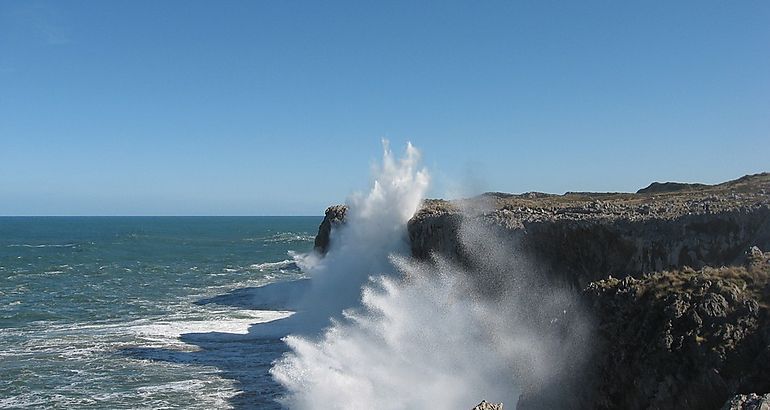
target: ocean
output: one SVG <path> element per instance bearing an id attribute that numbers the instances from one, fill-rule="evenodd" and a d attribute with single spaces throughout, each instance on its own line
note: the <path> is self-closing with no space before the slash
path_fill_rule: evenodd
<path id="1" fill-rule="evenodd" d="M 280 337 L 248 337 L 250 325 L 289 316 L 289 311 L 273 309 L 247 293 L 240 297 L 238 292 L 271 283 L 292 281 L 304 277 L 291 256 L 311 251 L 321 217 L 0 217 L 0 408 L 266 408 L 281 408 L 275 400 L 285 391 L 268 373 L 272 363 L 288 349 Z"/>
<path id="2" fill-rule="evenodd" d="M 408 144 L 404 157 L 394 157 L 386 145 L 381 166 L 375 170 L 371 191 L 352 194 L 346 201 L 345 222 L 332 228 L 328 251 L 322 259 L 311 250 L 321 217 L 52 217 L 0 218 L 0 408 L 292 409 L 297 410 L 359 409 L 404 410 L 417 408 L 468 409 L 484 399 L 514 408 L 525 387 L 536 392 L 559 384 L 587 350 L 586 322 L 574 318 L 567 329 L 555 324 L 576 307 L 574 293 L 548 284 L 530 264 L 521 264 L 514 247 L 489 226 L 473 218 L 462 218 L 456 240 L 471 264 L 461 264 L 437 254 L 429 260 L 413 260 L 406 224 L 419 208 L 429 185 L 429 173 L 419 166 L 419 152 Z M 477 285 L 490 276 L 507 279 L 497 295 L 485 295 Z"/>

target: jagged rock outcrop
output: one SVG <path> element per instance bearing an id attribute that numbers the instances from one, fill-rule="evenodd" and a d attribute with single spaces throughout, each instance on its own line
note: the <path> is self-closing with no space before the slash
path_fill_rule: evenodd
<path id="1" fill-rule="evenodd" d="M 344 205 L 334 205 L 327 208 L 325 212 L 325 216 L 319 227 L 318 233 L 315 238 L 314 245 L 314 249 L 321 254 L 325 254 L 329 247 L 331 231 L 333 227 L 337 226 L 343 223 L 348 208 Z"/>
<path id="2" fill-rule="evenodd" d="M 722 410 L 770 410 L 770 394 L 766 394 L 762 396 L 752 393 L 751 394 L 741 395 L 736 395 L 726 403 L 722 408 Z"/>
<path id="3" fill-rule="evenodd" d="M 770 392 L 770 327 L 768 306 L 770 302 L 770 253 L 764 254 L 754 247 L 745 260 L 745 266 L 659 272 L 637 278 L 610 278 L 592 283 L 584 290 L 598 321 L 596 340 L 600 344 L 591 371 L 596 384 L 591 408 L 658 409 L 717 409 L 734 394 L 755 391 Z"/>
<path id="4" fill-rule="evenodd" d="M 483 401 L 473 408 L 472 410 L 503 410 L 503 403 L 496 404 L 494 403 L 490 403 L 485 400 L 483 400 Z"/>

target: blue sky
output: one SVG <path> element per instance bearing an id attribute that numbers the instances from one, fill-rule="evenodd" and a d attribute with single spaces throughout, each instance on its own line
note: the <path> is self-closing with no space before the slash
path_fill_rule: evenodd
<path id="1" fill-rule="evenodd" d="M 432 196 L 467 194 L 489 190 L 519 192 L 534 190 L 560 193 L 568 190 L 633 191 L 655 180 L 718 182 L 770 169 L 770 1 L 742 1 L 418 2 L 188 1 L 5 1 L 0 2 L 0 215 L 211 215 L 320 214 L 327 204 L 342 202 L 349 192 L 368 187 L 370 165 L 380 157 L 380 140 L 386 137 L 397 152 L 410 140 L 420 149 L 433 178 Z"/>

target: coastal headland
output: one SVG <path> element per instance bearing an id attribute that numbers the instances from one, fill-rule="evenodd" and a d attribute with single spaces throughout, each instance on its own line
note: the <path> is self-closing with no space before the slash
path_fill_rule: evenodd
<path id="1" fill-rule="evenodd" d="M 489 193 L 463 200 L 426 200 L 408 223 L 408 240 L 413 258 L 429 260 L 434 254 L 470 266 L 475 260 L 459 238 L 468 221 L 494 231 L 495 241 L 501 238 L 512 245 L 515 253 L 549 280 L 574 289 L 592 318 L 593 349 L 580 372 L 586 388 L 571 403 L 578 408 L 745 409 L 770 406 L 770 276 L 770 238 L 770 173 L 761 173 L 714 185 L 674 183 L 655 183 L 634 193 L 605 193 L 571 192 L 561 195 L 533 192 L 521 194 Z M 323 254 L 335 237 L 329 233 L 345 222 L 346 206 L 329 206 L 316 238 L 316 250 Z M 529 394 L 525 391 L 518 401 L 518 409 L 541 408 L 547 401 L 542 392 Z M 496 281 L 505 281 L 506 272 L 488 272 L 478 286 L 493 298 Z"/>

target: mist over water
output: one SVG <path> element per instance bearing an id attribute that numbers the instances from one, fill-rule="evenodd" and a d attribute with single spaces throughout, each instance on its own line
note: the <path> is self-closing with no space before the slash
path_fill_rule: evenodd
<path id="1" fill-rule="evenodd" d="M 547 396 L 550 406 L 568 403 L 586 346 L 587 326 L 573 295 L 549 282 L 526 259 L 517 253 L 512 243 L 467 209 L 458 239 L 468 260 L 461 265 L 436 255 L 429 261 L 417 261 L 410 258 L 405 225 L 418 208 L 428 187 L 428 173 L 419 167 L 419 152 L 409 144 L 403 158 L 397 161 L 385 144 L 384 160 L 369 194 L 352 197 L 344 226 L 333 231 L 328 255 L 307 265 L 312 285 L 300 312 L 315 312 L 307 322 L 328 325 L 321 333 L 299 332 L 284 339 L 292 350 L 275 363 L 270 373 L 288 390 L 282 402 L 291 409 L 403 409 L 426 408 L 469 409 L 483 399 L 506 403 L 506 408 L 514 408 L 522 392 L 530 401 Z"/>

